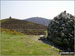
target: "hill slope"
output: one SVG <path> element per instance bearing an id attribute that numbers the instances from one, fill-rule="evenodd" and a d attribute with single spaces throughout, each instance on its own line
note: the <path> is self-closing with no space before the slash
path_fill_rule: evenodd
<path id="1" fill-rule="evenodd" d="M 51 20 L 40 17 L 31 17 L 33 18 L 29 18 L 25 20 L 32 22 L 39 24 L 43 24 L 41 25 L 49 26 L 47 25 L 51 22 L 49 21 Z"/>
<path id="2" fill-rule="evenodd" d="M 9 56 L 7 55 L 15 56 L 19 55 L 30 56 L 34 56 L 32 55 L 36 56 L 39 55 L 37 56 L 41 55 L 39 56 L 53 55 L 60 56 L 59 53 L 59 49 L 58 49 L 54 47 L 53 49 L 53 46 L 46 44 L 39 40 L 37 40 L 41 37 L 37 35 L 36 36 L 34 35 L 17 35 L 19 34 L 15 35 L 11 34 L 7 32 L 2 32 L 2 37 L 0 37 L 1 39 L 1 45 L 2 43 L 1 48 L 1 55 L 5 55 Z M 14 43 L 15 43 L 15 44 L 14 45 Z"/>
<path id="3" fill-rule="evenodd" d="M 46 31 L 46 27 L 42 25 L 30 22 L 24 20 L 12 19 L 14 18 L 10 19 L 5 20 L 7 19 L 5 19 L 1 21 L 1 28 L 13 30 L 17 30 L 15 31 L 21 32 L 27 34 L 42 34 L 45 29 Z"/>

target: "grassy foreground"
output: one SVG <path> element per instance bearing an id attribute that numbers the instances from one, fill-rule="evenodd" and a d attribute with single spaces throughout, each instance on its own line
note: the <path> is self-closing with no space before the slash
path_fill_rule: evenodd
<path id="1" fill-rule="evenodd" d="M 1 54 L 4 55 L 44 55 L 42 56 L 47 55 L 51 55 L 49 56 L 53 55 L 56 56 L 60 56 L 59 53 L 59 49 L 58 49 L 54 47 L 53 49 L 53 46 L 43 43 L 41 40 L 37 40 L 41 37 L 38 35 L 28 35 L 20 34 L 22 35 L 16 34 L 17 35 L 11 34 L 9 32 L 9 34 L 5 32 L 2 32 L 1 35 L 3 37 L 0 37 L 1 39 Z"/>

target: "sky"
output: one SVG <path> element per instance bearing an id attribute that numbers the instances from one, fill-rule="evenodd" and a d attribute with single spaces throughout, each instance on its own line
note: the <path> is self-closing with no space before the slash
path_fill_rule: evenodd
<path id="1" fill-rule="evenodd" d="M 1 19 L 3 19 L 7 18 L 11 16 L 12 18 L 23 19 L 29 18 L 32 17 L 41 17 L 49 19 L 52 19 L 56 16 L 62 12 L 66 10 L 66 12 L 71 14 L 74 15 L 74 1 L 1 1 Z"/>

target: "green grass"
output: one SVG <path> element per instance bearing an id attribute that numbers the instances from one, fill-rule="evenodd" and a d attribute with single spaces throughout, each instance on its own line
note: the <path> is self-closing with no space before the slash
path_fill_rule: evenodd
<path id="1" fill-rule="evenodd" d="M 37 40 L 41 37 L 38 35 L 20 35 L 16 34 L 16 35 L 5 33 L 7 32 L 2 32 L 1 36 L 2 34 L 1 41 L 1 54 L 4 55 L 55 55 L 60 56 L 59 53 L 59 48 L 57 51 L 57 48 L 53 47 L 55 48 L 52 48 L 53 46 L 46 44 L 39 40 Z"/>

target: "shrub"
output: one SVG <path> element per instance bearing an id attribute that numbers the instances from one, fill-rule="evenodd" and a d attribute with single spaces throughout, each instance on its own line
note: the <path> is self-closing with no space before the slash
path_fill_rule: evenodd
<path id="1" fill-rule="evenodd" d="M 7 32 L 9 34 L 18 35 L 16 34 L 23 35 L 23 33 L 19 32 L 15 31 L 17 30 L 13 30 L 5 29 L 1 28 L 1 32 Z"/>
<path id="2" fill-rule="evenodd" d="M 75 17 L 68 13 L 67 14 L 65 10 L 64 12 L 60 13 L 61 14 L 55 17 L 54 18 L 50 23 L 48 26 L 48 35 L 47 39 L 54 42 L 55 43 L 59 46 L 62 46 L 65 50 L 70 51 L 74 51 L 74 21 Z"/>

